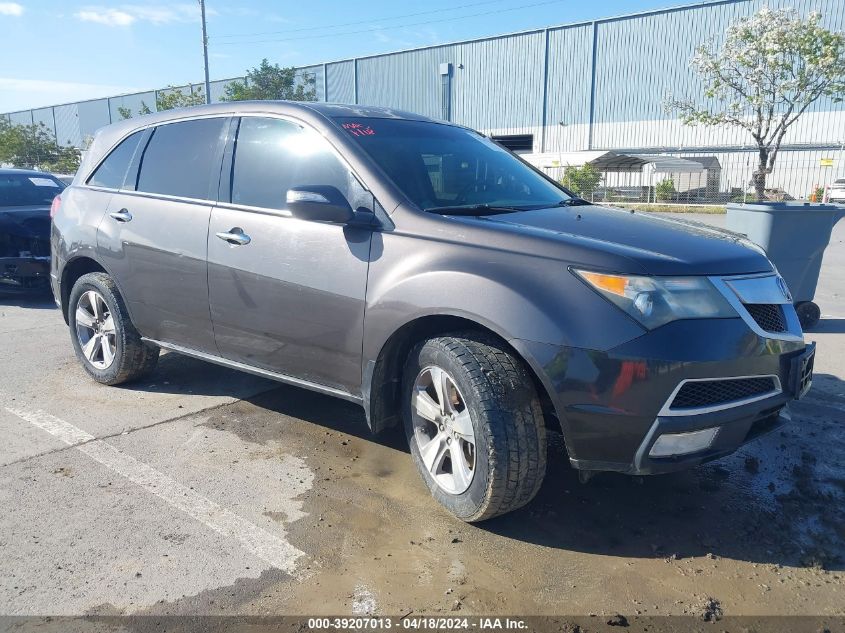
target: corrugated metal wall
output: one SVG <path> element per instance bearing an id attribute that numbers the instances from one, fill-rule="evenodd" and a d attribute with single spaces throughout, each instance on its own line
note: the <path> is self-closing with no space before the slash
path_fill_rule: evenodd
<path id="1" fill-rule="evenodd" d="M 767 4 L 771 8 L 794 7 L 804 16 L 815 10 L 821 12 L 826 26 L 836 30 L 845 30 L 845 2 L 838 0 L 755 0 L 740 2 L 728 2 L 597 22 L 595 98 L 593 148 L 671 148 L 741 144 L 748 141 L 741 130 L 681 126 L 664 112 L 662 105 L 666 96 L 701 98 L 703 84 L 688 63 L 697 46 L 713 38 L 719 39 L 731 22 L 754 13 Z M 814 118 L 813 124 L 792 130 L 787 141 L 795 143 L 824 142 L 815 135 L 828 132 L 832 123 L 842 124 L 841 117 Z M 843 108 L 824 98 L 815 103 L 810 112 L 841 112 Z"/>
<path id="2" fill-rule="evenodd" d="M 33 112 L 30 110 L 26 110 L 27 111 L 13 112 L 8 114 L 11 123 L 17 125 L 31 125 L 33 122 Z"/>
<path id="3" fill-rule="evenodd" d="M 590 73 L 592 54 L 594 26 L 590 24 L 549 31 L 547 97 L 547 107 L 544 149 L 581 148 L 587 147 L 590 118 Z"/>
<path id="4" fill-rule="evenodd" d="M 355 103 L 356 90 L 355 69 L 356 62 L 352 60 L 327 64 L 326 70 L 327 84 L 327 101 L 339 103 Z"/>
<path id="5" fill-rule="evenodd" d="M 451 120 L 493 134 L 534 134 L 534 151 L 574 151 L 588 149 L 614 149 L 647 152 L 737 151 L 750 143 L 741 130 L 685 126 L 662 110 L 666 95 L 698 97 L 702 84 L 688 63 L 696 46 L 713 38 L 719 39 L 731 21 L 759 10 L 765 4 L 773 8 L 793 6 L 802 14 L 821 11 L 826 27 L 845 31 L 845 2 L 841 0 L 723 0 L 690 6 L 514 34 L 299 68 L 299 75 L 313 77 L 318 100 L 386 106 L 413 111 L 438 119 L 445 115 L 442 64 L 451 63 L 449 112 Z M 42 123 L 56 134 L 58 142 L 79 145 L 99 127 L 121 118 L 117 108 L 139 109 L 142 101 L 154 109 L 155 91 L 7 114 L 13 123 Z M 790 131 L 785 142 L 805 152 L 830 148 L 845 141 L 845 106 L 823 98 Z M 212 101 L 219 101 L 229 80 L 211 82 Z"/>
<path id="6" fill-rule="evenodd" d="M 324 66 L 321 64 L 300 68 L 298 71 L 296 85 L 305 85 L 305 78 L 313 80 L 312 86 L 316 92 L 316 99 L 319 101 L 325 101 L 325 95 L 324 90 L 325 84 L 323 76 L 324 70 Z"/>
<path id="7" fill-rule="evenodd" d="M 32 119 L 34 124 L 39 125 L 43 125 L 55 138 L 55 122 L 53 116 L 53 107 L 48 107 L 46 108 L 37 109 L 32 111 Z"/>
<path id="8" fill-rule="evenodd" d="M 225 90 L 228 85 L 237 80 L 231 79 L 226 80 L 210 81 L 210 90 L 212 102 L 220 102 L 225 95 Z"/>
<path id="9" fill-rule="evenodd" d="M 83 141 L 79 122 L 78 107 L 75 105 L 67 105 L 53 107 L 56 123 L 56 137 L 58 144 L 65 146 L 81 146 Z"/>
<path id="10" fill-rule="evenodd" d="M 156 111 L 156 91 L 149 91 L 151 92 L 133 94 L 110 98 L 108 102 L 111 121 L 118 121 L 123 118 L 120 112 L 121 109 L 127 109 L 132 116 L 139 116 L 143 110 L 144 105 L 152 111 Z M 190 92 L 190 90 L 182 87 L 183 92 Z"/>
<path id="11" fill-rule="evenodd" d="M 359 93 L 359 102 L 370 105 L 377 105 L 412 111 L 433 118 L 441 118 L 441 85 L 438 71 L 440 63 L 451 61 L 456 57 L 456 46 L 444 46 L 419 50 L 400 54 L 363 58 L 358 61 Z"/>
<path id="12" fill-rule="evenodd" d="M 508 129 L 518 133 L 531 133 L 536 126 L 542 125 L 542 111 L 544 84 L 544 38 L 542 32 L 468 43 L 460 46 L 453 86 L 453 120 L 477 129 Z"/>

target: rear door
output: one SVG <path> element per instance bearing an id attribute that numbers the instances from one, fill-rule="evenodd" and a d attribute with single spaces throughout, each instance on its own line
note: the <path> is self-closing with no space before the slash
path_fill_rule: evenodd
<path id="1" fill-rule="evenodd" d="M 221 159 L 229 122 L 228 117 L 206 117 L 158 125 L 145 139 L 145 147 L 122 189 L 113 196 L 98 233 L 98 251 L 119 285 L 136 327 L 146 337 L 209 353 L 216 353 L 208 306 L 207 269 L 206 255 L 208 224 L 218 185 Z"/>
<path id="2" fill-rule="evenodd" d="M 219 205 L 213 210 L 208 238 L 209 288 L 212 319 L 219 351 L 225 358 L 351 392 L 358 392 L 361 382 L 361 353 L 365 294 L 372 230 L 308 221 L 292 218 L 285 208 L 285 191 L 296 186 L 333 185 L 345 194 L 353 208 L 373 208 L 373 196 L 366 191 L 321 135 L 295 122 L 283 119 L 247 116 L 241 119 L 235 142 L 227 152 Z M 234 244 L 219 236 L 234 233 L 244 234 L 243 243 Z"/>

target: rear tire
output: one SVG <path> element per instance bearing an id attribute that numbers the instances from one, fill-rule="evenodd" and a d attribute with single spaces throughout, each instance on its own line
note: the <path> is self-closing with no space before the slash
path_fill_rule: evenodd
<path id="1" fill-rule="evenodd" d="M 129 318 L 124 302 L 112 278 L 105 273 L 95 272 L 84 275 L 77 280 L 71 291 L 68 303 L 68 319 L 71 338 L 76 355 L 83 367 L 95 381 L 108 385 L 116 385 L 142 378 L 152 372 L 156 366 L 159 355 L 159 347 L 144 342 Z"/>
<path id="2" fill-rule="evenodd" d="M 409 355 L 403 371 L 403 418 L 412 456 L 423 479 L 436 500 L 458 518 L 468 522 L 482 521 L 522 507 L 536 495 L 542 483 L 546 468 L 546 432 L 540 402 L 530 374 L 521 361 L 492 336 L 470 331 L 445 335 L 419 343 Z M 441 390 L 434 385 L 438 377 L 442 377 Z M 441 393 L 446 394 L 444 407 L 440 406 Z"/>

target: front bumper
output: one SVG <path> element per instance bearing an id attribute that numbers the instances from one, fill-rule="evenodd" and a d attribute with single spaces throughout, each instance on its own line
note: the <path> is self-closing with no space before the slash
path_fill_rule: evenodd
<path id="1" fill-rule="evenodd" d="M 765 400 L 712 413 L 678 417 L 658 417 L 638 448 L 630 468 L 623 472 L 638 475 L 666 473 L 686 469 L 733 453 L 743 444 L 783 426 L 790 418 L 786 405 L 791 398 L 787 395 L 781 394 Z M 707 448 L 693 453 L 674 456 L 655 457 L 650 454 L 659 437 L 708 429 L 718 429 L 714 439 Z M 589 468 L 589 464 L 580 464 L 580 468 Z"/>
<path id="2" fill-rule="evenodd" d="M 742 318 L 675 321 L 607 352 L 513 340 L 514 345 L 529 358 L 551 398 L 560 421 L 572 465 L 581 470 L 614 471 L 632 474 L 652 474 L 681 470 L 731 453 L 744 443 L 781 426 L 788 420 L 787 403 L 797 395 L 794 362 L 807 348 L 800 336 L 774 339 L 762 336 L 751 330 Z M 666 409 L 683 381 L 770 376 L 777 388 L 752 401 L 746 399 L 707 411 L 695 410 L 691 415 Z M 718 433 L 706 450 L 673 457 L 654 457 L 649 455 L 655 441 L 664 433 L 684 433 L 718 426 Z"/>

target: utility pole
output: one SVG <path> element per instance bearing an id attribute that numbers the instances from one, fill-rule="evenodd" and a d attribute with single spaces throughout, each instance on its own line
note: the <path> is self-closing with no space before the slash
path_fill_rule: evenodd
<path id="1" fill-rule="evenodd" d="M 209 75 L 208 50 L 208 42 L 205 5 L 205 0 L 199 0 L 201 12 L 202 30 L 204 70 L 205 99 L 206 105 L 211 103 Z"/>

